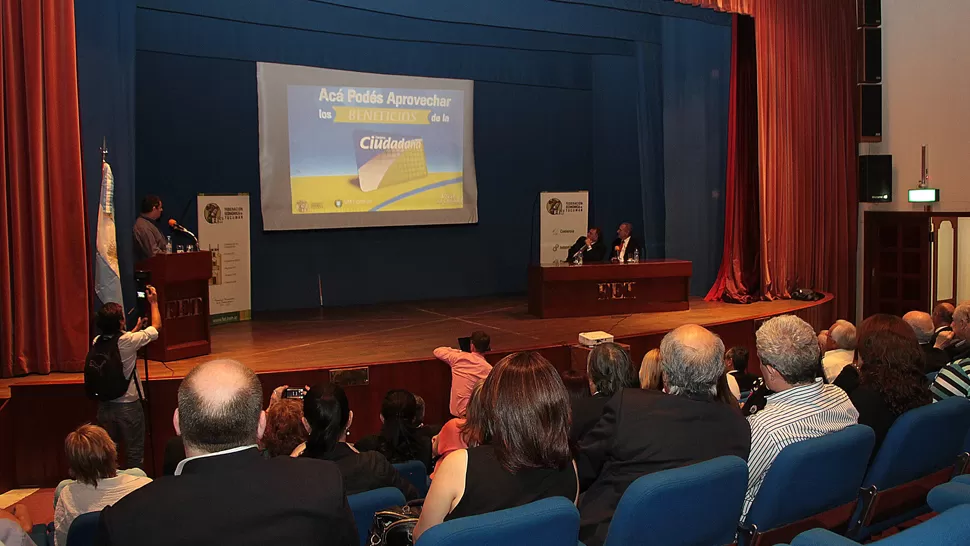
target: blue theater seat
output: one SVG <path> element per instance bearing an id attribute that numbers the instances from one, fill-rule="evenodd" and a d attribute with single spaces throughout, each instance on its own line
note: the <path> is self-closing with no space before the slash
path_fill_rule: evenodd
<path id="1" fill-rule="evenodd" d="M 879 546 L 964 546 L 970 543 L 970 505 L 962 505 L 947 511 L 927 521 L 878 541 Z M 857 542 L 823 529 L 817 529 L 801 533 L 791 542 L 791 546 L 857 546 Z"/>
<path id="2" fill-rule="evenodd" d="M 790 540 L 800 532 L 817 527 L 845 529 L 850 521 L 875 442 L 875 435 L 872 429 L 863 425 L 852 425 L 840 431 L 820 437 L 801 441 L 785 447 L 773 462 L 750 509 L 738 538 L 739 544 L 755 546 L 760 543 L 773 544 L 779 541 Z"/>
<path id="3" fill-rule="evenodd" d="M 368 537 L 375 513 L 391 507 L 404 505 L 406 501 L 404 495 L 399 489 L 392 487 L 385 487 L 348 496 L 348 502 L 353 515 L 358 532 L 361 546 L 368 546 Z"/>
<path id="4" fill-rule="evenodd" d="M 896 420 L 870 466 L 862 485 L 863 492 L 847 535 L 857 540 L 863 540 L 902 522 L 929 511 L 925 501 L 927 493 L 935 486 L 945 482 L 951 477 L 955 461 L 962 450 L 970 425 L 970 400 L 954 397 L 908 411 Z"/>
<path id="5" fill-rule="evenodd" d="M 745 461 L 735 456 L 725 456 L 685 467 L 653 473 L 639 478 L 626 490 L 617 507 L 606 538 L 606 546 L 620 546 L 644 543 L 707 546 L 713 544 L 727 544 L 733 542 L 747 485 L 748 471 Z"/>
<path id="6" fill-rule="evenodd" d="M 518 507 L 475 516 L 459 518 L 441 523 L 427 530 L 417 541 L 416 546 L 535 546 L 576 546 L 578 542 L 579 522 L 579 513 L 572 502 L 563 497 L 552 497 Z"/>

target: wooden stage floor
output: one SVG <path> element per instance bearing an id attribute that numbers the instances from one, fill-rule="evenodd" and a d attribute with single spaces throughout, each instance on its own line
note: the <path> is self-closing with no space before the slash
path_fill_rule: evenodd
<path id="1" fill-rule="evenodd" d="M 152 379 L 182 377 L 201 362 L 215 358 L 235 358 L 258 372 L 311 369 L 426 359 L 435 347 L 443 345 L 455 346 L 458 338 L 479 329 L 490 333 L 493 350 L 504 351 L 537 348 L 576 343 L 579 332 L 601 330 L 619 337 L 665 332 L 683 324 L 696 323 L 708 326 L 781 314 L 814 306 L 822 302 L 776 301 L 743 305 L 709 302 L 694 298 L 688 311 L 578 318 L 540 319 L 528 314 L 525 297 L 500 297 L 403 303 L 341 308 L 261 313 L 252 321 L 212 327 L 212 355 L 166 363 L 150 361 L 149 372 Z M 55 373 L 0 380 L 0 398 L 8 398 L 10 384 L 78 383 L 83 381 L 81 373 Z"/>

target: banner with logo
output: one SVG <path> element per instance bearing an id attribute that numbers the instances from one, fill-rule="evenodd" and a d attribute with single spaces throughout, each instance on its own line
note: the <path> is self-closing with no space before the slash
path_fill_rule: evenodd
<path id="1" fill-rule="evenodd" d="M 198 234 L 201 250 L 209 250 L 212 254 L 212 276 L 209 282 L 209 298 L 210 320 L 213 325 L 251 319 L 250 221 L 250 209 L 249 194 L 198 194 Z"/>
<path id="2" fill-rule="evenodd" d="M 588 221 L 588 192 L 584 191 L 576 192 L 541 192 L 540 197 L 540 264 L 559 264 L 568 261 L 568 251 L 580 236 L 586 236 Z"/>

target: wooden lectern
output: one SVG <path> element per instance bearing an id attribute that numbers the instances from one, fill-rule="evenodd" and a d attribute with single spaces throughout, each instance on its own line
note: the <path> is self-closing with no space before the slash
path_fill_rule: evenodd
<path id="1" fill-rule="evenodd" d="M 207 251 L 170 254 L 160 254 L 136 264 L 136 271 L 150 272 L 150 284 L 156 288 L 162 323 L 158 340 L 146 346 L 148 359 L 165 362 L 206 355 L 211 353 L 208 286 L 212 273 L 211 252 Z"/>

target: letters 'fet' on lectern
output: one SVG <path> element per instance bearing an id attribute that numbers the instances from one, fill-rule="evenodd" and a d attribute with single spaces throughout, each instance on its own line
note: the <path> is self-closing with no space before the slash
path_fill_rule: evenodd
<path id="1" fill-rule="evenodd" d="M 156 288 L 162 323 L 158 339 L 147 346 L 148 359 L 165 362 L 210 354 L 211 350 L 208 287 L 212 272 L 211 251 L 171 254 L 160 254 L 136 264 L 136 270 L 151 272 L 150 284 Z"/>

